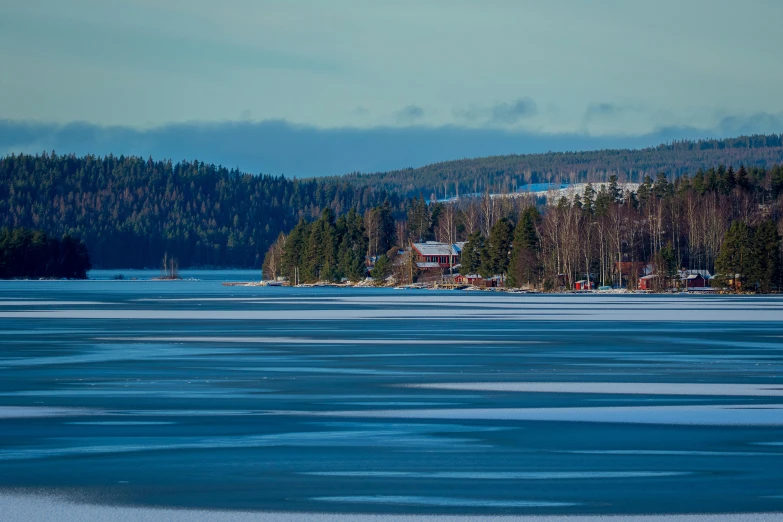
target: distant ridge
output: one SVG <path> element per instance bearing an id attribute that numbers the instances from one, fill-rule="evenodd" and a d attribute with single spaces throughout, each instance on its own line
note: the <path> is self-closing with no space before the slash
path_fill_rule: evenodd
<path id="1" fill-rule="evenodd" d="M 437 163 L 418 168 L 410 168 L 369 174 L 353 173 L 340 178 L 356 185 L 375 187 L 407 197 L 422 195 L 429 198 L 433 193 L 439 198 L 489 189 L 495 192 L 514 191 L 517 187 L 530 184 L 554 182 L 567 182 L 606 181 L 609 175 L 616 174 L 622 182 L 641 182 L 646 174 L 652 177 L 662 171 L 671 178 L 722 165 L 765 167 L 783 162 L 783 134 L 741 136 L 727 139 L 681 140 L 642 149 L 609 149 L 581 152 L 553 152 L 538 154 L 506 155 L 456 160 Z"/>

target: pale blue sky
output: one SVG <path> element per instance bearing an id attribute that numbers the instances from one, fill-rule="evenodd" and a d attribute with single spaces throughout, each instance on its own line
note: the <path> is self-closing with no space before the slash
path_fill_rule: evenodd
<path id="1" fill-rule="evenodd" d="M 260 123 L 271 120 L 322 131 L 331 129 L 446 128 L 538 135 L 633 138 L 643 136 L 680 137 L 665 130 L 687 128 L 683 134 L 713 136 L 737 131 L 780 132 L 783 119 L 783 70 L 781 66 L 783 3 L 777 0 L 663 0 L 647 1 L 397 0 L 393 2 L 358 0 L 223 0 L 0 0 L 0 117 L 7 125 L 31 121 L 46 124 L 89 123 L 99 127 L 121 126 L 142 132 L 178 124 Z M 31 143 L 0 142 L 0 151 L 49 145 L 45 138 Z"/>

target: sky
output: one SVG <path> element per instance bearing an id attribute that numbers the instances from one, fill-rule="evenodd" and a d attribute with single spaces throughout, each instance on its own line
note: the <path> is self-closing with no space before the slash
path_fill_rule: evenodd
<path id="1" fill-rule="evenodd" d="M 392 2 L 357 0 L 65 0 L 0 0 L 0 153 L 42 151 L 135 154 L 205 160 L 257 172 L 303 176 L 409 167 L 436 161 L 493 154 L 647 146 L 673 139 L 730 136 L 742 133 L 783 132 L 783 71 L 779 57 L 783 44 L 783 3 L 778 0 L 592 0 L 481 0 L 396 0 Z"/>

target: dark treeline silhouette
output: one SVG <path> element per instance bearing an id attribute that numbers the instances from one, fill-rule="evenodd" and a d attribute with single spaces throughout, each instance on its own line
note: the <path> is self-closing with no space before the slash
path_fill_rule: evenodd
<path id="1" fill-rule="evenodd" d="M 364 251 L 367 259 L 376 260 L 372 277 L 384 277 L 394 272 L 398 282 L 412 282 L 416 268 L 404 252 L 411 243 L 433 239 L 446 243 L 465 241 L 459 272 L 488 278 L 498 276 L 511 286 L 549 290 L 574 289 L 576 281 L 586 281 L 589 286 L 609 286 L 636 289 L 641 276 L 651 273 L 650 288 L 664 290 L 676 284 L 678 270 L 684 269 L 719 275 L 717 281 L 734 289 L 766 292 L 783 290 L 780 235 L 783 230 L 783 168 L 777 164 L 768 168 L 722 167 L 699 170 L 692 176 L 684 174 L 671 181 L 664 173 L 644 177 L 641 184 L 626 187 L 612 174 L 607 182 L 595 185 L 588 183 L 581 190 L 552 194 L 547 205 L 529 195 L 492 197 L 488 192 L 449 203 L 426 204 L 423 198 L 408 200 L 406 219 L 393 222 L 390 210 L 378 207 L 367 211 L 363 219 L 356 213 L 335 223 L 333 215 L 326 213 L 310 224 L 302 220 L 288 237 L 282 233 L 266 257 L 265 277 L 286 276 L 301 282 L 355 280 L 366 275 L 359 263 Z"/>
<path id="2" fill-rule="evenodd" d="M 90 259 L 87 249 L 83 242 L 70 236 L 64 236 L 61 240 L 51 237 L 41 231 L 22 228 L 10 229 L 6 227 L 0 229 L 0 279 L 25 278 L 59 278 L 82 279 L 86 278 L 86 272 L 91 268 Z"/>
<path id="3" fill-rule="evenodd" d="M 596 182 L 606 181 L 610 175 L 617 175 L 620 182 L 641 182 L 645 176 L 655 177 L 661 171 L 671 179 L 718 165 L 756 167 L 766 167 L 783 162 L 783 134 L 745 136 L 721 140 L 677 141 L 655 147 L 636 150 L 604 150 L 580 152 L 552 152 L 544 154 L 509 155 L 450 161 L 426 166 L 371 174 L 351 174 L 342 178 L 359 186 L 369 185 L 408 197 L 424 194 L 427 198 L 470 194 L 489 190 L 493 192 L 511 192 L 528 184 Z"/>
<path id="4" fill-rule="evenodd" d="M 302 218 L 315 219 L 325 207 L 340 215 L 352 207 L 361 212 L 386 200 L 396 212 L 401 208 L 401 199 L 371 187 L 357 187 L 340 180 L 294 180 L 264 175 L 252 175 L 197 161 L 175 163 L 135 157 L 78 157 L 45 153 L 40 155 L 11 155 L 0 159 L 0 226 L 41 228 L 58 235 L 69 234 L 82 238 L 89 249 L 94 265 L 100 268 L 128 268 L 157 267 L 164 253 L 179 260 L 181 267 L 206 266 L 260 267 L 264 253 L 280 232 L 289 230 Z"/>

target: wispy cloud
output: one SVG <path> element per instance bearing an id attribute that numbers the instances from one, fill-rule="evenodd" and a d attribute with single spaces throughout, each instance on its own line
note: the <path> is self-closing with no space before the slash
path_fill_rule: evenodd
<path id="1" fill-rule="evenodd" d="M 522 97 L 510 102 L 501 102 L 490 105 L 472 105 L 454 109 L 453 114 L 459 120 L 487 125 L 504 126 L 513 125 L 530 118 L 538 114 L 538 107 L 534 100 L 528 97 Z"/>
<path id="2" fill-rule="evenodd" d="M 414 105 L 409 105 L 396 112 L 396 118 L 398 123 L 408 124 L 416 122 L 420 120 L 424 117 L 425 113 L 424 109 L 418 106 Z"/>
<path id="3" fill-rule="evenodd" d="M 494 105 L 491 109 L 491 122 L 507 124 L 514 124 L 523 119 L 536 115 L 538 111 L 537 106 L 533 100 L 529 98 L 522 98 L 510 103 L 501 103 Z"/>

